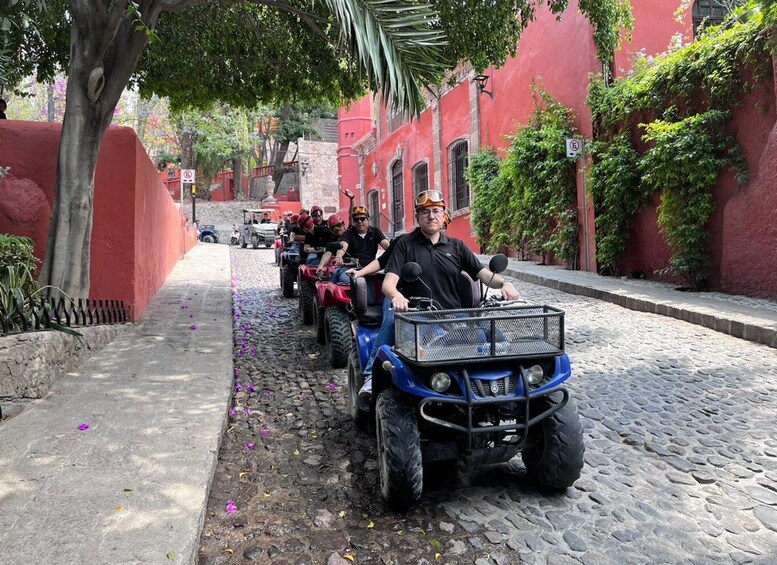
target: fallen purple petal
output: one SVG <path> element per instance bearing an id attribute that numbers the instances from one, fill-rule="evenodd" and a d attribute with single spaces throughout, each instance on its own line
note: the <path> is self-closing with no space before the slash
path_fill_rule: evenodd
<path id="1" fill-rule="evenodd" d="M 253 450 L 255 446 L 254 442 L 249 442 L 245 444 L 245 448 L 248 450 Z"/>
<path id="2" fill-rule="evenodd" d="M 235 390 L 237 391 L 241 391 L 243 387 L 241 383 L 240 382 L 236 382 L 235 385 Z"/>
<path id="3" fill-rule="evenodd" d="M 262 428 L 259 433 L 260 433 L 261 436 L 266 437 L 270 434 L 270 430 L 266 428 Z"/>
<path id="4" fill-rule="evenodd" d="M 230 409 L 229 411 L 229 415 L 231 416 L 235 416 L 237 413 L 238 412 L 234 409 Z"/>
<path id="5" fill-rule="evenodd" d="M 254 385 L 250 385 L 247 387 L 247 391 L 250 392 L 254 392 L 255 390 L 255 389 Z"/>
<path id="6" fill-rule="evenodd" d="M 238 512 L 238 509 L 236 505 L 233 500 L 228 500 L 226 504 L 225 511 L 229 514 L 233 514 Z"/>
<path id="7" fill-rule="evenodd" d="M 329 382 L 331 383 L 327 383 L 326 388 L 330 391 L 332 391 L 336 389 L 337 388 L 337 384 L 333 382 Z"/>
<path id="8" fill-rule="evenodd" d="M 246 415 L 250 415 L 251 413 L 250 409 L 246 407 L 247 408 L 243 408 L 242 413 Z"/>
<path id="9" fill-rule="evenodd" d="M 274 395 L 274 391 L 270 390 L 266 390 L 265 393 L 268 396 L 272 396 Z"/>
<path id="10" fill-rule="evenodd" d="M 78 428 L 80 431 L 84 431 L 90 428 L 89 424 L 85 423 L 81 423 L 78 427 Z"/>

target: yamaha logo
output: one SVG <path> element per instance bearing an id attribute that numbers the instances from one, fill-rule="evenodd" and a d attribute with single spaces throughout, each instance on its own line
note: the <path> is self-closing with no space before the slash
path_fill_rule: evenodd
<path id="1" fill-rule="evenodd" d="M 497 395 L 499 391 L 499 388 L 497 383 L 493 382 L 490 386 L 490 390 L 493 395 Z"/>

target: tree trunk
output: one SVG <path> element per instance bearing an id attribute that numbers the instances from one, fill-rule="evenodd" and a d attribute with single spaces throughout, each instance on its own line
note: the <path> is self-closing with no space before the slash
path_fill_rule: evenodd
<path id="1" fill-rule="evenodd" d="M 242 179 L 243 177 L 243 160 L 241 156 L 237 156 L 232 158 L 233 182 L 234 186 L 235 196 L 237 198 L 244 196 L 243 191 Z"/>
<path id="2" fill-rule="evenodd" d="M 47 95 L 47 122 L 55 122 L 55 107 L 54 88 L 53 83 L 49 83 L 46 85 Z"/>
<path id="3" fill-rule="evenodd" d="M 123 3 L 109 10 L 106 6 L 80 0 L 71 0 L 71 44 L 65 112 L 59 148 L 54 207 L 50 223 L 46 252 L 40 278 L 41 285 L 53 285 L 72 298 L 88 297 L 90 282 L 90 249 L 93 213 L 94 178 L 99 148 L 121 94 L 128 82 L 148 41 L 144 33 L 135 29 L 136 23 L 125 16 Z M 145 24 L 154 27 L 160 9 L 152 2 L 145 14 Z"/>

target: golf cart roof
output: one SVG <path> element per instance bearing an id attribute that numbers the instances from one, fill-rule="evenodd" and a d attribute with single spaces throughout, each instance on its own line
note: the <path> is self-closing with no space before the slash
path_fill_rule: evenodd
<path id="1" fill-rule="evenodd" d="M 243 213 L 269 213 L 271 214 L 276 213 L 276 210 L 272 209 L 243 209 Z"/>

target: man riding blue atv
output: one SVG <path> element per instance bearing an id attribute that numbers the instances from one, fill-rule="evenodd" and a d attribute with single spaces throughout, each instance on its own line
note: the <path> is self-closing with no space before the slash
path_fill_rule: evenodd
<path id="1" fill-rule="evenodd" d="M 564 351 L 563 311 L 547 306 L 528 306 L 491 299 L 481 299 L 482 288 L 473 282 L 474 277 L 492 288 L 501 288 L 504 298 L 518 298 L 514 288 L 495 273 L 505 270 L 507 258 L 497 255 L 486 270 L 464 246 L 440 233 L 444 207 L 441 194 L 431 190 L 423 203 L 424 192 L 416 200 L 418 229 L 399 241 L 389 260 L 384 281 L 380 276 L 358 276 L 353 282 L 355 348 L 349 360 L 348 383 L 351 414 L 359 427 L 366 430 L 373 421 L 378 447 L 381 495 L 392 508 L 403 509 L 417 501 L 423 491 L 423 464 L 462 461 L 470 465 L 502 463 L 521 453 L 528 473 L 543 486 L 560 489 L 571 486 L 581 473 L 584 449 L 582 429 L 575 405 L 563 383 L 571 376 L 570 362 Z M 393 342 L 373 347 L 388 326 L 393 326 Z M 393 308 L 386 308 L 381 290 L 390 301 Z M 374 356 L 371 375 L 361 371 L 369 367 Z"/>

